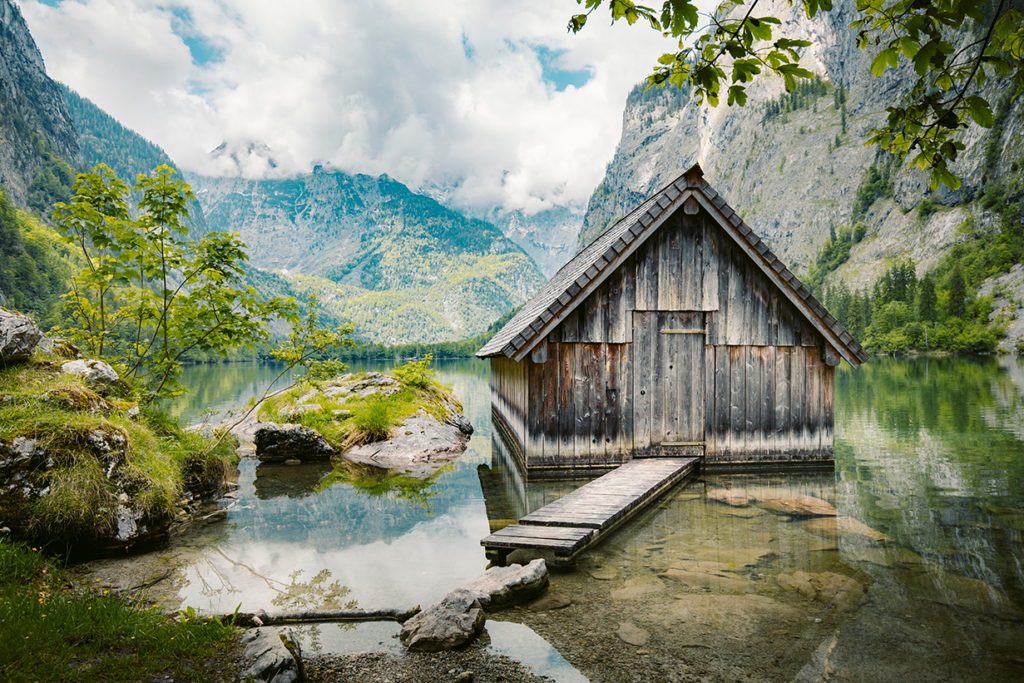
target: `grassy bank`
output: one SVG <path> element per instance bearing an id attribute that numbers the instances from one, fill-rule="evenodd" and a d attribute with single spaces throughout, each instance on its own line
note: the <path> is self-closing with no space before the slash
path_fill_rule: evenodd
<path id="1" fill-rule="evenodd" d="M 219 622 L 202 622 L 183 615 L 166 615 L 153 605 L 148 606 L 89 587 L 72 571 L 23 544 L 0 538 L 0 667 L 0 679 L 7 681 L 64 681 L 82 683 L 176 680 L 201 682 L 238 680 L 233 654 L 235 627 Z"/>

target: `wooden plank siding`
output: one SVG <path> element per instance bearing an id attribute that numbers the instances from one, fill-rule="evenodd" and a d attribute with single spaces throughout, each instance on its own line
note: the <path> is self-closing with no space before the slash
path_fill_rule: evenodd
<path id="1" fill-rule="evenodd" d="M 492 358 L 493 405 L 519 443 L 526 468 L 564 469 L 610 467 L 636 456 L 691 454 L 658 447 L 663 443 L 702 443 L 706 463 L 831 460 L 833 456 L 834 410 L 834 369 L 823 361 L 824 338 L 704 209 L 693 215 L 675 213 L 556 325 L 543 343 L 544 351 L 517 363 L 501 356 Z"/>

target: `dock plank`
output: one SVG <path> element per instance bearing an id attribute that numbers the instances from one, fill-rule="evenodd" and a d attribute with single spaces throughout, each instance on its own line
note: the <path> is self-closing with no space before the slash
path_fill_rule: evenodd
<path id="1" fill-rule="evenodd" d="M 507 553 L 517 548 L 529 548 L 555 551 L 556 563 L 569 564 L 584 549 L 610 533 L 692 472 L 700 460 L 696 457 L 660 457 L 633 460 L 540 509 L 521 518 L 518 525 L 509 526 L 480 540 L 488 553 L 502 563 Z"/>

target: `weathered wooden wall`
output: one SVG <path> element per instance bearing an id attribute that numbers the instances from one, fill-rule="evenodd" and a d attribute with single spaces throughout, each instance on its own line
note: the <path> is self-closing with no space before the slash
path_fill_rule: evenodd
<path id="1" fill-rule="evenodd" d="M 705 420 L 705 461 L 724 464 L 757 461 L 808 461 L 833 459 L 833 405 L 834 369 L 822 362 L 819 348 L 796 346 L 722 346 L 705 347 L 705 382 L 707 398 Z"/>
<path id="2" fill-rule="evenodd" d="M 697 215 L 675 214 L 552 331 L 531 357 L 518 364 L 503 358 L 493 359 L 492 372 L 496 406 L 519 441 L 527 468 L 614 466 L 632 456 L 694 453 L 691 443 L 704 441 L 706 461 L 731 462 L 832 459 L 833 369 L 821 361 L 824 339 L 712 218 L 702 210 Z"/>
<path id="3" fill-rule="evenodd" d="M 516 454 L 522 458 L 527 437 L 526 426 L 526 417 L 529 405 L 526 364 L 516 362 L 504 357 L 491 358 L 491 375 L 492 411 L 499 412 L 497 428 L 506 432 L 505 437 L 512 442 L 508 446 L 521 452 Z"/>

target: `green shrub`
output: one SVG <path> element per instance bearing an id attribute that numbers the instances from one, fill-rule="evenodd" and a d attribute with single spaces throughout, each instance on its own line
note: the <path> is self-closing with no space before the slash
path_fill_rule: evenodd
<path id="1" fill-rule="evenodd" d="M 432 361 L 432 354 L 427 354 L 421 361 L 410 361 L 404 365 L 398 366 L 393 369 L 393 374 L 405 386 L 419 389 L 423 389 L 437 382 L 435 378 L 437 373 L 429 368 Z"/>

